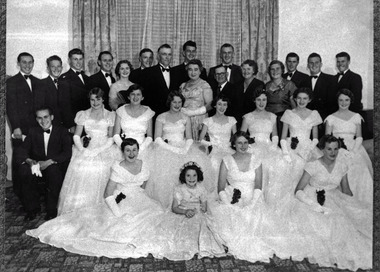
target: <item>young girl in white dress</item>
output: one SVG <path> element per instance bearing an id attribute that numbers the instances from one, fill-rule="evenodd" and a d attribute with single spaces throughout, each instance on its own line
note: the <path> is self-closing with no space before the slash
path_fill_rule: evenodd
<path id="1" fill-rule="evenodd" d="M 331 135 L 326 135 L 321 138 L 319 145 L 323 154 L 319 159 L 306 163 L 302 177 L 299 182 L 295 191 L 296 201 L 288 220 L 292 221 L 299 232 L 304 238 L 304 245 L 300 247 L 304 252 L 305 257 L 312 263 L 317 263 L 321 266 L 335 267 L 352 270 L 372 268 L 372 211 L 353 198 L 350 188 L 350 181 L 347 174 L 348 168 L 344 161 L 337 159 L 340 149 L 340 143 L 337 138 Z"/>
<path id="2" fill-rule="evenodd" d="M 115 119 L 115 114 L 105 109 L 103 103 L 103 98 L 104 92 L 99 88 L 94 88 L 89 93 L 89 97 L 91 108 L 87 110 L 78 112 L 75 118 L 76 126 L 75 133 L 73 137 L 74 142 L 73 155 L 64 180 L 58 203 L 58 215 L 62 214 L 86 207 L 92 206 L 103 201 L 103 194 L 110 175 L 110 168 L 118 154 L 117 147 L 113 144 L 112 131 Z M 89 140 L 88 147 L 80 138 L 84 130 L 87 135 L 83 141 Z"/>
<path id="3" fill-rule="evenodd" d="M 311 89 L 307 88 L 299 88 L 294 93 L 293 97 L 296 102 L 296 108 L 292 110 L 286 110 L 281 119 L 283 126 L 282 134 L 280 143 L 285 160 L 291 161 L 291 172 L 292 174 L 288 184 L 284 183 L 283 193 L 293 194 L 295 188 L 303 172 L 304 165 L 307 161 L 314 160 L 321 155 L 316 148 L 318 141 L 318 125 L 322 123 L 321 115 L 315 110 L 311 110 L 307 108 L 308 103 L 312 100 L 313 96 Z M 288 132 L 290 133 L 290 137 L 288 137 Z M 312 134 L 312 141 L 310 138 Z"/>
<path id="4" fill-rule="evenodd" d="M 113 137 L 116 144 L 120 146 L 122 142 L 122 138 L 132 138 L 137 140 L 140 146 L 139 157 L 151 166 L 152 163 L 151 155 L 152 151 L 152 145 L 151 147 L 153 132 L 152 119 L 155 113 L 147 106 L 141 104 L 144 98 L 143 93 L 143 87 L 137 84 L 132 84 L 127 91 L 128 95 L 127 96 L 130 103 L 120 107 L 116 111 L 116 119 L 113 133 Z"/>
<path id="5" fill-rule="evenodd" d="M 221 94 L 213 101 L 212 106 L 216 108 L 216 113 L 211 117 L 207 118 L 203 120 L 203 125 L 202 130 L 200 136 L 200 143 L 204 146 L 209 150 L 211 149 L 211 152 L 209 152 L 209 157 L 215 173 L 219 173 L 220 164 L 224 156 L 233 154 L 235 152 L 230 146 L 230 139 L 232 134 L 236 133 L 236 124 L 237 122 L 235 118 L 230 116 L 226 116 L 225 113 L 230 104 L 229 99 L 225 95 Z M 215 181 L 211 187 L 211 192 L 217 193 L 217 185 L 218 177 L 219 176 L 215 175 Z M 205 137 L 207 132 L 211 141 L 206 141 Z"/>
<path id="6" fill-rule="evenodd" d="M 339 152 L 341 159 L 345 161 L 349 164 L 348 178 L 350 183 L 350 187 L 354 197 L 355 198 L 367 204 L 372 206 L 373 200 L 373 170 L 371 161 L 367 153 L 362 145 L 362 130 L 361 123 L 363 119 L 360 114 L 350 111 L 349 107 L 354 98 L 352 92 L 347 89 L 340 89 L 337 94 L 339 109 L 338 111 L 330 115 L 325 119 L 326 127 L 326 134 L 332 134 L 336 137 L 341 139 L 344 143 L 346 150 L 344 149 Z"/>
<path id="7" fill-rule="evenodd" d="M 156 120 L 155 131 L 155 139 L 154 162 L 151 178 L 147 185 L 147 190 L 152 197 L 160 202 L 165 209 L 170 210 L 171 208 L 174 187 L 178 184 L 178 171 L 185 162 L 190 161 L 194 161 L 205 170 L 205 188 L 209 191 L 215 174 L 212 168 L 211 163 L 206 154 L 200 150 L 193 143 L 191 131 L 191 125 L 190 118 L 181 111 L 185 99 L 181 93 L 177 91 L 173 91 L 168 96 L 167 104 L 170 110 L 159 115 Z"/>

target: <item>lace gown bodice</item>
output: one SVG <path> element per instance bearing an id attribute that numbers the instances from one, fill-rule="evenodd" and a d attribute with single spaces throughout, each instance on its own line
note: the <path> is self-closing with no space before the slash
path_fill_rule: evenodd
<path id="1" fill-rule="evenodd" d="M 99 120 L 95 120 L 90 117 L 91 112 L 91 108 L 84 111 L 79 111 L 76 116 L 74 121 L 78 125 L 84 126 L 85 133 L 92 138 L 91 139 L 88 148 L 90 149 L 102 146 L 107 141 L 108 137 L 108 128 L 114 126 L 115 117 L 115 113 L 107 110 L 103 108 L 103 118 Z"/>
<path id="2" fill-rule="evenodd" d="M 250 137 L 254 138 L 256 143 L 270 143 L 270 136 L 272 132 L 273 128 L 273 125 L 276 124 L 276 115 L 272 113 L 269 113 L 270 118 L 264 118 L 266 119 L 256 117 L 252 112 L 243 116 L 245 119 L 248 125 L 248 130 L 250 134 Z"/>
<path id="3" fill-rule="evenodd" d="M 188 82 L 183 83 L 180 87 L 181 92 L 182 94 L 185 98 L 186 99 L 184 104 L 183 107 L 186 108 L 193 110 L 205 105 L 204 96 L 204 92 L 211 92 L 211 88 L 207 82 L 201 79 L 197 84 L 192 85 Z"/>
<path id="4" fill-rule="evenodd" d="M 204 184 L 198 183 L 196 187 L 194 188 L 189 188 L 186 184 L 182 184 L 175 187 L 174 192 L 174 199 L 176 199 L 178 203 L 180 208 L 187 209 L 191 209 L 195 208 L 199 211 L 200 207 L 200 203 L 206 201 L 207 197 L 207 191 L 203 185 Z"/>
<path id="5" fill-rule="evenodd" d="M 241 198 L 245 201 L 252 198 L 252 192 L 253 194 L 256 173 L 256 169 L 260 166 L 260 162 L 253 154 L 250 159 L 251 159 L 248 171 L 240 171 L 234 158 L 230 154 L 223 159 L 228 172 L 227 175 L 227 180 L 231 187 L 241 190 Z"/>
<path id="6" fill-rule="evenodd" d="M 328 125 L 332 127 L 332 132 L 335 137 L 339 137 L 344 139 L 344 142 L 349 150 L 353 149 L 354 143 L 354 138 L 356 134 L 356 126 L 361 124 L 361 121 L 364 119 L 359 115 L 361 114 L 356 113 L 356 114 L 352 116 L 349 120 L 344 120 L 337 117 L 333 115 L 334 114 L 328 116 L 325 121 Z"/>
<path id="7" fill-rule="evenodd" d="M 148 180 L 150 173 L 145 163 L 142 164 L 141 170 L 138 174 L 134 175 L 124 168 L 118 164 L 121 162 L 115 162 L 112 167 L 111 172 L 110 180 L 114 181 L 117 185 L 116 190 L 130 193 L 132 191 L 137 189 L 139 191 L 143 189 L 140 187 L 144 182 Z"/>
<path id="8" fill-rule="evenodd" d="M 237 122 L 235 118 L 233 117 L 228 116 L 228 122 L 224 124 L 221 124 L 214 122 L 212 117 L 208 118 L 206 118 L 203 122 L 208 128 L 208 132 L 210 137 L 210 141 L 213 147 L 217 147 L 224 150 L 230 150 L 230 144 L 231 132 L 232 128 Z"/>
<path id="9" fill-rule="evenodd" d="M 153 117 L 155 113 L 147 106 L 143 106 L 147 109 L 144 113 L 137 117 L 133 117 L 128 114 L 124 106 L 117 109 L 116 113 L 121 119 L 121 128 L 126 137 L 128 137 L 136 139 L 140 145 L 144 141 L 148 126 L 149 120 Z"/>
<path id="10" fill-rule="evenodd" d="M 164 140 L 168 140 L 168 143 L 173 146 L 178 147 L 183 147 L 185 144 L 186 139 L 185 138 L 185 133 L 187 118 L 185 114 L 181 114 L 182 116 L 183 117 L 174 123 L 166 120 L 167 115 L 168 113 L 166 112 L 161 114 L 157 117 L 157 121 L 160 121 L 163 125 L 162 139 Z"/>

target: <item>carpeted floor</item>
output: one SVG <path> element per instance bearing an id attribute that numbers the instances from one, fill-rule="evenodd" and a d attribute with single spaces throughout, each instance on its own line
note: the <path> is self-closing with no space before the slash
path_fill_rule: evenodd
<path id="1" fill-rule="evenodd" d="M 290 260 L 284 260 L 274 257 L 269 264 L 265 263 L 251 263 L 246 261 L 238 260 L 232 257 L 214 258 L 207 258 L 199 259 L 195 256 L 192 260 L 186 261 L 170 261 L 166 259 L 161 260 L 151 257 L 135 259 L 111 259 L 102 257 L 98 258 L 79 255 L 67 252 L 62 249 L 57 248 L 41 243 L 37 239 L 27 236 L 25 230 L 36 228 L 44 222 L 44 210 L 35 220 L 28 222 L 24 222 L 24 213 L 21 209 L 21 205 L 9 186 L 6 190 L 5 236 L 4 247 L 5 271 L 9 272 L 24 271 L 36 271 L 40 272 L 57 271 L 119 271 L 142 272 L 149 271 L 172 272 L 198 271 L 211 272 L 221 271 L 226 272 L 269 272 L 316 271 L 320 272 L 349 271 L 330 268 L 324 268 L 311 264 L 306 260 L 299 262 L 294 262 Z"/>

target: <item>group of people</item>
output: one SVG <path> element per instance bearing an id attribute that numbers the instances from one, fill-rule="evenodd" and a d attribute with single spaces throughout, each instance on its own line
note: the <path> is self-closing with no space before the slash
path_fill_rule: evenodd
<path id="1" fill-rule="evenodd" d="M 221 256 L 228 254 L 249 261 L 267 261 L 274 255 L 295 260 L 308 259 L 323 266 L 333 266 L 355 270 L 372 267 L 372 213 L 373 173 L 372 164 L 362 144 L 361 116 L 356 112 L 361 109 L 361 77 L 348 69 L 350 57 L 345 51 L 337 55 L 337 66 L 342 75 L 332 76 L 321 73 L 321 57 L 313 52 L 308 59 L 310 77 L 296 70 L 300 58 L 294 53 L 289 53 L 286 59 L 287 74 L 283 62 L 274 59 L 267 68 L 271 80 L 265 84 L 256 78 L 258 68 L 255 60 L 246 60 L 239 66 L 232 64 L 234 50 L 232 45 L 224 44 L 220 51 L 222 63 L 210 69 L 208 77 L 202 64 L 196 57 L 196 43 L 188 40 L 183 47 L 184 63 L 170 69 L 171 49 L 166 43 L 158 49 L 158 64 L 151 67 L 154 52 L 144 48 L 140 53 L 141 68 L 133 70 L 129 61 L 121 60 L 116 67 L 117 82 L 112 75 L 113 56 L 109 51 L 100 52 L 98 60 L 100 71 L 88 78 L 83 72 L 83 53 L 79 48 L 69 51 L 70 70 L 62 75 L 62 60 L 55 55 L 47 59 L 49 77 L 40 81 L 31 75 L 34 59 L 29 53 L 21 53 L 18 58 L 20 73 L 7 80 L 7 112 L 13 133 L 14 163 L 14 188 L 26 212 L 25 220 L 33 220 L 40 211 L 39 180 L 44 179 L 46 184 L 46 223 L 26 233 L 46 243 L 80 254 L 124 258 L 152 255 L 158 258 L 185 260 L 195 256 Z"/>

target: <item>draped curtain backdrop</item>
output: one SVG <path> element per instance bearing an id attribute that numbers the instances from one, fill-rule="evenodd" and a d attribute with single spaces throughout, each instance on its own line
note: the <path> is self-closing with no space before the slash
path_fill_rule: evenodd
<path id="1" fill-rule="evenodd" d="M 278 0 L 152 0 L 131 0 L 127 1 L 117 0 L 73 0 L 73 38 L 74 46 L 82 48 L 85 52 L 86 70 L 89 74 L 93 74 L 98 68 L 96 64 L 97 55 L 104 50 L 110 50 L 115 55 L 115 62 L 124 59 L 130 60 L 135 68 L 139 67 L 138 56 L 139 51 L 145 47 L 151 48 L 156 55 L 158 47 L 164 43 L 168 43 L 173 48 L 173 57 L 172 66 L 178 65 L 183 61 L 182 46 L 188 39 L 197 42 L 197 56 L 207 69 L 220 63 L 219 50 L 222 43 L 231 43 L 235 49 L 234 64 L 240 64 L 248 58 L 257 61 L 259 68 L 258 78 L 267 81 L 269 77 L 266 72 L 269 62 L 277 58 L 278 48 Z"/>

